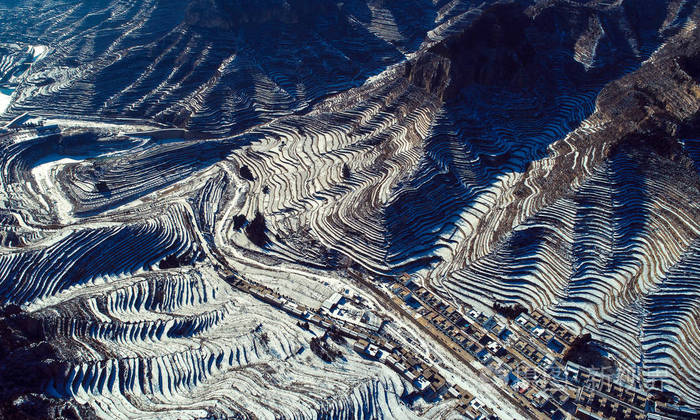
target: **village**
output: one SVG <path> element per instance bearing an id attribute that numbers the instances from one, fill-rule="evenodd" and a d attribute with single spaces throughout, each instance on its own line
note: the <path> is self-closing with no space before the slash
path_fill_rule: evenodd
<path id="1" fill-rule="evenodd" d="M 570 362 L 563 358 L 580 337 L 539 310 L 519 314 L 512 320 L 496 314 L 487 314 L 471 309 L 464 314 L 412 280 L 410 276 L 404 275 L 385 284 L 393 295 L 386 298 L 413 318 L 420 327 L 469 367 L 480 366 L 480 374 L 488 376 L 510 394 L 511 401 L 516 403 L 531 417 L 541 419 L 635 419 L 696 418 L 697 412 L 689 408 L 652 400 L 635 382 Z M 352 348 L 364 357 L 384 363 L 415 388 L 413 395 L 432 401 L 439 399 L 455 399 L 458 413 L 469 419 L 496 418 L 494 411 L 457 384 L 451 384 L 428 362 L 380 333 L 382 322 L 372 311 L 362 310 L 362 297 L 349 291 L 335 293 L 324 301 L 319 308 L 305 307 L 265 286 L 245 280 L 231 273 L 226 280 L 233 286 L 306 322 L 316 325 L 333 334 L 356 340 Z"/>
<path id="2" fill-rule="evenodd" d="M 563 357 L 578 338 L 572 332 L 540 311 L 535 311 L 530 315 L 521 312 L 513 321 L 494 315 L 489 316 L 472 309 L 464 316 L 452 306 L 438 298 L 428 290 L 415 284 L 407 276 L 390 286 L 395 295 L 394 300 L 415 312 L 419 323 L 424 325 L 445 344 L 452 342 L 451 349 L 466 361 L 477 361 L 508 386 L 520 402 L 533 408 L 537 418 L 547 419 L 580 418 L 621 418 L 640 419 L 645 418 L 646 396 L 639 390 L 612 384 L 608 376 L 600 377 L 598 382 L 590 381 L 591 376 L 586 369 L 570 362 L 562 364 Z M 625 389 L 625 403 L 605 393 L 603 383 L 610 385 L 616 390 Z"/>
<path id="3" fill-rule="evenodd" d="M 360 354 L 367 358 L 381 361 L 395 371 L 415 388 L 415 395 L 430 400 L 441 398 L 458 398 L 460 412 L 474 419 L 491 418 L 495 412 L 457 385 L 447 383 L 446 379 L 426 361 L 406 350 L 396 343 L 378 334 L 379 324 L 353 322 L 339 310 L 340 303 L 360 297 L 336 293 L 323 302 L 322 307 L 315 309 L 306 307 L 293 302 L 288 298 L 262 285 L 245 280 L 237 276 L 230 275 L 227 280 L 231 285 L 304 321 L 354 340 L 353 349 Z"/>

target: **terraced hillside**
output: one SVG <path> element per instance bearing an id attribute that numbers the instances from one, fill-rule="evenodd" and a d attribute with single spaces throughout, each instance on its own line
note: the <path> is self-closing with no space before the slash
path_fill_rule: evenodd
<path id="1" fill-rule="evenodd" d="M 384 333 L 437 365 L 451 380 L 478 394 L 502 417 L 525 416 L 493 390 L 493 383 L 478 378 L 353 279 L 358 274 L 379 289 L 384 279 L 405 273 L 457 307 L 475 307 L 489 313 L 496 303 L 541 310 L 577 333 L 589 333 L 619 371 L 635 373 L 642 390 L 700 408 L 700 7 L 696 0 L 562 0 L 477 2 L 468 0 L 344 1 L 303 0 L 142 2 L 104 0 L 78 3 L 55 0 L 0 3 L 0 121 L 0 206 L 0 338 L 0 410 L 6 417 L 195 418 L 443 418 L 455 415 L 450 399 L 414 400 L 412 385 L 388 367 L 355 353 L 347 341 L 331 344 L 343 356 L 331 363 L 314 354 L 312 342 L 324 333 L 228 284 L 232 275 L 262 284 L 303 305 L 318 308 L 337 291 L 351 289 L 369 295 L 366 305 L 384 320 Z"/>

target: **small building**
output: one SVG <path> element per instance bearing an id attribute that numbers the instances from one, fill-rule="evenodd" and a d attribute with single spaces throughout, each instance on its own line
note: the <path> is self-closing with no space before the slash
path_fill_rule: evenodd
<path id="1" fill-rule="evenodd" d="M 486 406 L 478 400 L 475 397 L 469 404 L 467 411 L 472 418 L 482 418 L 484 414 L 488 411 Z"/>
<path id="2" fill-rule="evenodd" d="M 388 366 L 394 369 L 398 368 L 397 367 L 398 360 L 392 355 L 390 355 L 385 358 L 384 363 Z"/>
<path id="3" fill-rule="evenodd" d="M 370 343 L 365 350 L 365 354 L 373 358 L 377 358 L 379 354 L 379 348 L 375 345 Z"/>
<path id="4" fill-rule="evenodd" d="M 534 396 L 532 400 L 533 405 L 537 408 L 540 409 L 544 406 L 549 399 L 551 397 L 544 391 L 538 391 Z"/>
<path id="5" fill-rule="evenodd" d="M 476 357 L 483 363 L 486 364 L 491 358 L 488 351 L 486 349 L 482 348 L 479 352 L 476 353 Z"/>
<path id="6" fill-rule="evenodd" d="M 480 313 L 477 317 L 476 319 L 479 324 L 483 326 L 484 325 L 488 322 L 490 318 L 485 315 L 486 314 Z"/>
<path id="7" fill-rule="evenodd" d="M 276 296 L 271 293 L 267 292 L 269 293 L 262 294 L 260 297 L 262 300 L 276 307 L 281 307 L 282 303 L 282 301 Z"/>
<path id="8" fill-rule="evenodd" d="M 494 316 L 490 316 L 483 324 L 483 327 L 488 331 L 490 331 L 494 329 L 498 324 L 498 323 Z"/>
<path id="9" fill-rule="evenodd" d="M 343 295 L 339 293 L 335 292 L 328 298 L 323 302 L 321 308 L 329 312 L 333 310 L 340 303 L 343 298 Z"/>
<path id="10" fill-rule="evenodd" d="M 461 395 L 460 394 L 458 390 L 453 386 L 449 388 L 448 387 L 447 394 L 452 398 L 460 398 Z"/>
<path id="11" fill-rule="evenodd" d="M 375 345 L 371 343 L 364 339 L 358 339 L 353 346 L 354 350 L 359 353 L 372 358 L 377 358 L 379 354 L 379 348 Z"/>
<path id="12" fill-rule="evenodd" d="M 551 338 L 547 343 L 547 348 L 553 352 L 557 354 L 561 354 L 564 350 L 564 345 L 554 338 Z"/>
<path id="13" fill-rule="evenodd" d="M 414 374 L 409 370 L 408 370 L 404 372 L 403 371 L 403 375 L 408 381 L 412 382 L 416 379 L 416 375 Z"/>
<path id="14" fill-rule="evenodd" d="M 492 342 L 488 343 L 487 348 L 494 354 L 498 352 L 501 348 L 500 344 L 497 343 L 499 342 L 494 341 L 490 341 Z"/>
<path id="15" fill-rule="evenodd" d="M 426 391 L 429 387 L 430 383 L 426 378 L 421 375 L 413 381 L 413 385 L 422 393 Z"/>
<path id="16" fill-rule="evenodd" d="M 579 365 L 569 362 L 565 365 L 565 370 L 566 376 L 570 381 L 577 382 L 578 380 L 579 374 L 580 372 Z"/>
<path id="17" fill-rule="evenodd" d="M 382 327 L 383 320 L 380 318 L 372 311 L 367 310 L 363 314 L 361 318 L 361 322 L 365 324 L 369 328 L 374 331 L 378 330 Z"/>
<path id="18" fill-rule="evenodd" d="M 498 338 L 505 342 L 507 342 L 512 334 L 513 334 L 508 328 L 504 328 L 498 335 Z"/>
<path id="19" fill-rule="evenodd" d="M 354 350 L 359 353 L 364 353 L 365 350 L 369 344 L 369 342 L 363 339 L 359 339 L 354 343 L 353 348 Z"/>
<path id="20" fill-rule="evenodd" d="M 442 375 L 435 373 L 437 374 L 434 374 L 430 381 L 432 387 L 435 393 L 441 393 L 445 388 L 447 384 L 446 381 Z"/>
<path id="21" fill-rule="evenodd" d="M 542 334 L 544 334 L 546 330 L 542 327 L 538 325 L 532 329 L 532 334 L 538 337 L 542 336 Z"/>
<path id="22" fill-rule="evenodd" d="M 514 389 L 521 394 L 525 393 L 530 387 L 530 385 L 527 381 L 523 380 L 521 380 L 515 384 Z"/>

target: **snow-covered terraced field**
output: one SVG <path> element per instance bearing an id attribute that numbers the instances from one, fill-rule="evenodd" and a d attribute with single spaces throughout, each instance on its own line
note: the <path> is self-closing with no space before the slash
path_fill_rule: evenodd
<path id="1" fill-rule="evenodd" d="M 371 281 L 408 272 L 450 303 L 491 311 L 494 304 L 520 304 L 529 310 L 540 309 L 578 333 L 589 332 L 624 370 L 639 371 L 645 391 L 667 391 L 689 405 L 700 406 L 700 255 L 699 26 L 698 1 L 481 2 L 450 0 L 392 2 L 353 0 L 343 2 L 263 0 L 260 4 L 197 0 L 185 2 L 103 0 L 76 4 L 56 0 L 0 6 L 0 119 L 9 124 L 0 130 L 0 308 L 16 305 L 36 318 L 58 352 L 41 393 L 84 405 L 103 418 L 383 418 L 448 417 L 453 415 L 451 401 L 407 403 L 414 387 L 384 364 L 359 356 L 348 342 L 334 345 L 343 355 L 329 364 L 310 351 L 311 339 L 324 333 L 319 327 L 300 328 L 295 318 L 235 288 L 225 280 L 230 270 L 308 307 L 317 308 L 334 293 L 357 288 L 348 275 L 349 267 Z M 521 415 L 478 378 L 372 298 L 368 302 L 389 322 L 384 331 L 429 359 L 473 393 L 489 395 L 488 404 L 505 418 Z M 9 123 L 26 112 L 45 119 L 43 125 Z"/>
<path id="2" fill-rule="evenodd" d="M 364 360 L 347 346 L 343 348 L 344 358 L 340 363 L 328 364 L 315 357 L 308 348 L 308 342 L 315 332 L 306 332 L 295 325 L 296 320 L 288 316 L 271 316 L 269 306 L 233 290 L 209 268 L 198 266 L 194 269 L 170 270 L 155 274 L 142 274 L 113 281 L 109 288 L 99 285 L 84 288 L 56 305 L 50 305 L 39 311 L 55 340 L 71 345 L 78 341 L 85 349 L 74 363 L 68 365 L 51 380 L 50 391 L 90 403 L 101 416 L 112 418 L 147 417 L 157 415 L 168 418 L 190 418 L 210 415 L 264 418 L 305 418 L 318 414 L 330 418 L 351 418 L 381 415 L 391 418 L 413 417 L 410 411 L 399 399 L 406 386 L 396 374 L 379 364 Z"/>
<path id="3" fill-rule="evenodd" d="M 12 43 L 10 44 L 0 44 L 0 115 L 2 115 L 9 107 L 12 102 L 15 90 L 21 82 L 30 68 L 36 63 L 47 55 L 48 51 L 48 47 L 41 45 L 20 45 Z"/>

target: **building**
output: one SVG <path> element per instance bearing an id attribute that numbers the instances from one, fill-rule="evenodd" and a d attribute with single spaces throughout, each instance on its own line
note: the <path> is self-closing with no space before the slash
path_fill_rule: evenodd
<path id="1" fill-rule="evenodd" d="M 379 355 L 379 348 L 375 345 L 371 343 L 364 339 L 358 339 L 353 346 L 354 350 L 359 353 L 372 358 L 377 358 Z"/>
<path id="2" fill-rule="evenodd" d="M 413 381 L 413 385 L 417 388 L 416 389 L 422 393 L 426 392 L 426 390 L 430 387 L 430 383 L 426 378 L 421 375 Z"/>
<path id="3" fill-rule="evenodd" d="M 343 299 L 343 295 L 339 293 L 335 292 L 328 298 L 322 303 L 321 308 L 329 312 L 331 311 L 340 304 L 342 299 Z"/>
<path id="4" fill-rule="evenodd" d="M 366 348 L 369 344 L 369 342 L 363 339 L 359 339 L 354 343 L 353 348 L 354 350 L 359 353 L 364 353 L 364 352 Z"/>

